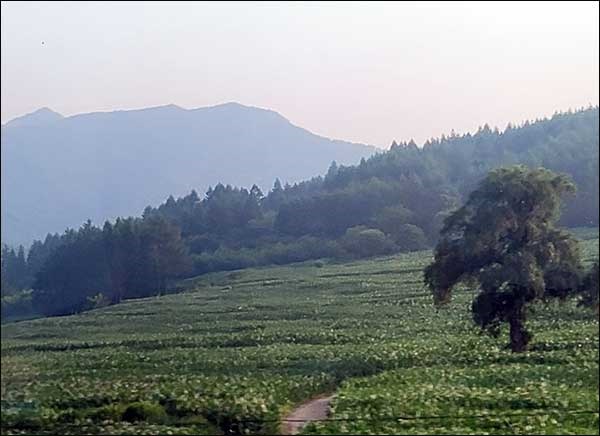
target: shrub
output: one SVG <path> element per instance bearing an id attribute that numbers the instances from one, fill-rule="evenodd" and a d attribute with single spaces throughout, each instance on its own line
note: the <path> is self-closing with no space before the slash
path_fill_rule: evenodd
<path id="1" fill-rule="evenodd" d="M 124 421 L 133 422 L 142 421 L 160 423 L 164 421 L 167 415 L 164 408 L 157 404 L 146 402 L 135 402 L 128 405 L 123 412 L 121 419 Z"/>
<path id="2" fill-rule="evenodd" d="M 105 295 L 101 293 L 98 293 L 93 296 L 89 297 L 87 297 L 87 303 L 88 301 L 87 309 L 94 309 L 104 307 L 110 305 L 110 299 L 108 299 Z"/>
<path id="3" fill-rule="evenodd" d="M 356 257 L 367 257 L 392 253 L 396 248 L 393 242 L 381 231 L 377 229 L 368 228 L 364 226 L 355 226 L 347 230 L 344 236 L 341 240 L 342 245 L 351 256 Z"/>
<path id="4" fill-rule="evenodd" d="M 117 422 L 121 420 L 126 407 L 125 405 L 121 404 L 110 404 L 103 406 L 96 409 L 91 413 L 89 415 L 90 418 L 97 421 L 103 421 L 107 420 Z"/>
<path id="5" fill-rule="evenodd" d="M 402 251 L 413 251 L 422 250 L 427 248 L 427 239 L 422 229 L 415 225 L 409 224 L 401 224 L 398 235 L 396 235 L 395 240 L 401 252 Z"/>

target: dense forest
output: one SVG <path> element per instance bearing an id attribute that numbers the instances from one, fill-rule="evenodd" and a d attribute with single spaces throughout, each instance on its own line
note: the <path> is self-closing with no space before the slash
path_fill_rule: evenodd
<path id="1" fill-rule="evenodd" d="M 171 279 L 210 272 L 270 264 L 282 264 L 320 258 L 348 259 L 423 249 L 435 244 L 445 218 L 460 205 L 481 179 L 492 169 L 517 163 L 568 174 L 578 187 L 577 195 L 567 199 L 560 224 L 569 227 L 599 225 L 599 108 L 595 107 L 572 112 L 558 113 L 551 118 L 508 127 L 503 131 L 484 126 L 474 134 L 444 136 L 427 141 L 421 148 L 413 142 L 393 143 L 389 151 L 377 154 L 353 166 L 338 166 L 334 161 L 326 174 L 297 184 L 283 186 L 278 178 L 267 196 L 255 185 L 250 189 L 218 184 L 201 197 L 194 191 L 182 198 L 171 198 L 157 207 L 146 207 L 141 218 L 120 219 L 99 229 L 87 221 L 79 230 L 68 230 L 62 235 L 48 235 L 44 241 L 36 241 L 28 251 L 3 247 L 2 255 L 3 314 L 35 311 L 44 314 L 69 313 L 126 298 L 153 295 L 165 291 Z"/>

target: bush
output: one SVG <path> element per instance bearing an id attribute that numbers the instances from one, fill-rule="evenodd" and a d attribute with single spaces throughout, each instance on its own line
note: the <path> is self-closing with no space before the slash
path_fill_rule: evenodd
<path id="1" fill-rule="evenodd" d="M 415 213 L 399 205 L 392 207 L 385 207 L 376 215 L 373 221 L 376 227 L 392 237 L 396 237 L 403 233 L 403 229 L 402 226 L 414 220 Z"/>
<path id="2" fill-rule="evenodd" d="M 192 256 L 195 274 L 201 274 L 216 271 L 231 270 L 273 264 L 285 264 L 313 259 L 330 258 L 338 258 L 346 254 L 336 241 L 322 239 L 309 236 L 304 236 L 295 241 L 286 243 L 282 242 L 272 243 L 255 249 L 245 248 L 235 250 L 228 248 L 220 248 L 212 254 L 206 253 Z"/>
<path id="3" fill-rule="evenodd" d="M 105 295 L 101 293 L 97 293 L 97 294 L 91 297 L 87 297 L 87 300 L 88 304 L 86 309 L 95 309 L 103 307 L 110 305 L 110 299 L 108 299 Z"/>
<path id="4" fill-rule="evenodd" d="M 355 226 L 347 230 L 344 236 L 341 240 L 342 245 L 351 256 L 356 257 L 367 257 L 393 253 L 396 248 L 394 243 L 381 231 L 377 229 L 368 228 L 364 226 Z"/>
<path id="5" fill-rule="evenodd" d="M 204 253 L 200 255 L 192 256 L 193 268 L 195 274 L 201 274 L 214 271 L 225 271 L 252 267 L 257 265 L 254 250 L 247 249 L 235 250 L 221 247 L 212 254 Z"/>
<path id="6" fill-rule="evenodd" d="M 322 258 L 335 257 L 342 255 L 340 248 L 335 241 L 327 240 L 309 236 L 305 236 L 295 241 L 287 244 L 280 242 L 264 247 L 260 251 L 259 258 L 262 264 L 284 264 Z"/>
<path id="7" fill-rule="evenodd" d="M 121 421 L 123 414 L 125 410 L 126 406 L 122 404 L 108 404 L 97 409 L 88 415 L 90 418 L 96 421 L 104 421 L 106 420 L 116 422 Z"/>
<path id="8" fill-rule="evenodd" d="M 400 226 L 398 235 L 395 238 L 396 243 L 401 251 L 414 251 L 426 249 L 428 245 L 427 243 L 427 239 L 422 229 L 415 225 L 409 224 L 404 224 Z"/>
<path id="9" fill-rule="evenodd" d="M 121 419 L 124 421 L 132 422 L 143 421 L 156 423 L 160 423 L 164 421 L 167 415 L 165 409 L 158 404 L 146 402 L 136 402 L 128 405 L 123 412 Z"/>

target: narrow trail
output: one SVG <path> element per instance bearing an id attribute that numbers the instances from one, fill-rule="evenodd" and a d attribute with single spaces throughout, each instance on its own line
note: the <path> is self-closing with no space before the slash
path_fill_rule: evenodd
<path id="1" fill-rule="evenodd" d="M 327 419 L 330 408 L 330 403 L 334 396 L 331 394 L 327 394 L 312 399 L 304 403 L 293 410 L 289 414 L 282 419 L 282 435 L 295 435 L 307 424 L 312 421 Z"/>

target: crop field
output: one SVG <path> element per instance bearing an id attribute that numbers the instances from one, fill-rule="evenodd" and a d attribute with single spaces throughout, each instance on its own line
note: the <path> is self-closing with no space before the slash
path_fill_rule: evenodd
<path id="1" fill-rule="evenodd" d="M 346 263 L 308 262 L 296 265 L 209 274 L 183 282 L 185 292 L 132 301 L 76 315 L 2 324 L 2 434 L 234 434 L 277 433 L 281 418 L 297 404 L 322 393 L 335 393 L 331 421 L 308 424 L 303 433 L 444 434 L 598 434 L 599 334 L 596 315 L 572 302 L 535 305 L 527 323 L 534 336 L 530 353 L 514 354 L 507 348 L 507 330 L 497 339 L 480 333 L 471 321 L 470 306 L 474 290 L 462 287 L 448 308 L 436 309 L 422 281 L 422 268 L 431 261 L 431 251 Z M 586 263 L 598 258 L 598 231 L 580 230 Z"/>

